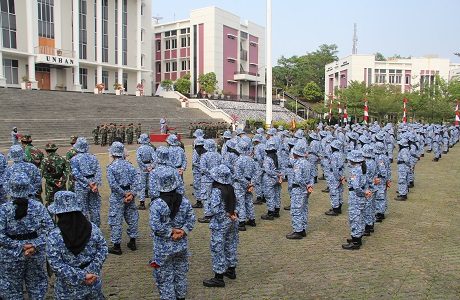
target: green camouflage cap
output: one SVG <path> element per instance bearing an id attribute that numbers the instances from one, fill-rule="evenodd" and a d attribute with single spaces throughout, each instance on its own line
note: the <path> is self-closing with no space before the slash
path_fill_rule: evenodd
<path id="1" fill-rule="evenodd" d="M 55 145 L 57 144 L 51 143 L 47 143 L 45 147 L 45 151 L 55 151 L 59 148 Z"/>

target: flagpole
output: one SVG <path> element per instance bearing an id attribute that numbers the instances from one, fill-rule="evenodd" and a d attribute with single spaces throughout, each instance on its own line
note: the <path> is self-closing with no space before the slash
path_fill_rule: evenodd
<path id="1" fill-rule="evenodd" d="M 272 123 L 272 0 L 267 0 L 266 3 L 266 38 L 267 42 L 266 47 L 266 63 L 267 74 L 266 82 L 267 80 L 266 95 L 266 128 L 270 127 Z"/>

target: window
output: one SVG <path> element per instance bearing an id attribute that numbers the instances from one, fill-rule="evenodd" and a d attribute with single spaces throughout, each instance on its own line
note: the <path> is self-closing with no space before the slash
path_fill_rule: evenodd
<path id="1" fill-rule="evenodd" d="M 79 68 L 79 74 L 81 87 L 82 89 L 86 89 L 88 88 L 87 86 L 88 82 L 87 79 L 88 73 L 88 69 L 84 68 Z"/>
<path id="2" fill-rule="evenodd" d="M 156 40 L 156 49 L 157 53 L 159 51 L 161 51 L 161 40 Z"/>
<path id="3" fill-rule="evenodd" d="M 172 30 L 171 32 L 171 36 L 176 36 L 177 34 L 177 30 Z"/>
<path id="4" fill-rule="evenodd" d="M 190 36 L 188 36 L 187 39 L 187 46 L 190 47 Z"/>
<path id="5" fill-rule="evenodd" d="M 173 39 L 171 44 L 171 46 L 172 44 L 171 49 L 176 49 L 177 47 L 177 39 Z"/>
<path id="6" fill-rule="evenodd" d="M 108 62 L 108 0 L 103 0 L 102 3 L 102 29 L 103 33 L 102 42 L 102 62 Z"/>
<path id="7" fill-rule="evenodd" d="M 3 60 L 3 69 L 6 80 L 6 84 L 18 84 L 18 60 L 4 59 Z M 3 4 L 3 0 L 2 3 Z M 2 6 L 3 9 L 3 5 Z"/>
<path id="8" fill-rule="evenodd" d="M 141 14 L 143 17 L 144 14 L 145 4 L 142 4 L 141 7 Z"/>
<path id="9" fill-rule="evenodd" d="M 159 74 L 161 73 L 161 62 L 156 62 L 156 73 Z"/>
<path id="10" fill-rule="evenodd" d="M 165 43 L 165 49 L 167 50 L 171 49 L 171 40 L 166 40 Z"/>
<path id="11" fill-rule="evenodd" d="M 389 75 L 389 82 L 390 84 L 394 84 L 395 82 L 395 75 Z"/>
<path id="12" fill-rule="evenodd" d="M 103 82 L 105 86 L 105 90 L 108 90 L 108 85 L 109 87 L 108 80 L 108 71 L 102 71 L 102 82 Z M 97 73 L 97 70 L 96 71 Z"/>
<path id="13" fill-rule="evenodd" d="M 185 28 L 184 28 L 180 30 L 181 35 L 182 34 L 186 34 L 186 32 L 187 32 Z"/>
<path id="14" fill-rule="evenodd" d="M 80 0 L 79 3 L 79 21 L 80 25 L 79 30 L 79 58 L 82 59 L 87 59 L 87 27 L 86 23 L 87 13 L 87 0 Z"/>
<path id="15" fill-rule="evenodd" d="M 0 0 L 1 15 L 2 33 L 3 38 L 2 43 L 3 47 L 8 48 L 17 48 L 16 37 L 16 24 L 15 5 L 14 0 Z"/>
<path id="16" fill-rule="evenodd" d="M 169 37 L 170 35 L 170 31 L 166 31 L 164 34 L 165 37 Z"/>
<path id="17" fill-rule="evenodd" d="M 143 29 L 141 29 L 141 42 L 145 41 L 144 40 L 145 30 Z"/>
<path id="18" fill-rule="evenodd" d="M 181 46 L 182 48 L 187 47 L 187 38 L 186 37 L 182 37 L 181 40 Z"/>
<path id="19" fill-rule="evenodd" d="M 114 17 L 115 23 L 115 36 L 114 40 L 115 56 L 115 64 L 118 64 L 118 1 L 120 0 L 115 0 L 115 13 Z"/>
<path id="20" fill-rule="evenodd" d="M 172 63 L 172 71 L 177 71 L 177 62 L 175 61 L 173 62 Z"/>
<path id="21" fill-rule="evenodd" d="M 187 70 L 187 61 L 185 60 L 183 61 L 181 61 L 181 70 L 183 71 Z"/>
<path id="22" fill-rule="evenodd" d="M 240 37 L 243 39 L 247 39 L 248 37 L 248 33 L 241 31 L 240 33 Z"/>
<path id="23" fill-rule="evenodd" d="M 128 75 L 127 73 L 123 73 L 122 78 L 123 76 L 123 85 L 125 92 L 128 92 Z"/>
<path id="24" fill-rule="evenodd" d="M 171 70 L 170 62 L 167 62 L 166 65 L 166 72 L 170 72 Z"/>
<path id="25" fill-rule="evenodd" d="M 46 38 L 54 39 L 54 0 L 37 0 L 38 10 L 38 36 Z"/>
<path id="26" fill-rule="evenodd" d="M 122 35 L 122 63 L 123 65 L 127 65 L 127 0 L 123 0 L 122 13 L 122 22 L 123 26 Z"/>
<path id="27" fill-rule="evenodd" d="M 141 67 L 145 66 L 144 65 L 145 56 L 143 53 L 141 56 Z"/>
<path id="28" fill-rule="evenodd" d="M 409 85 L 411 81 L 410 79 L 410 75 L 406 75 L 405 78 L 405 84 Z"/>
<path id="29" fill-rule="evenodd" d="M 397 84 L 401 84 L 402 80 L 402 75 L 398 74 L 400 75 L 396 75 L 395 79 L 395 83 Z"/>

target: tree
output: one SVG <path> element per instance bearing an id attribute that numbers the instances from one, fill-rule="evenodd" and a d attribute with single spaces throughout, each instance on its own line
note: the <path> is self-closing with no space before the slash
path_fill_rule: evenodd
<path id="1" fill-rule="evenodd" d="M 355 81 L 351 81 L 345 89 L 338 90 L 336 93 L 341 101 L 341 104 L 347 106 L 347 112 L 350 116 L 354 116 L 355 121 L 356 120 L 363 115 L 364 100 L 368 92 L 366 85 L 364 82 Z"/>
<path id="2" fill-rule="evenodd" d="M 303 95 L 306 100 L 312 102 L 317 102 L 322 100 L 322 94 L 323 94 L 320 88 L 315 82 L 311 81 L 310 82 L 306 84 L 302 92 L 303 92 Z"/>
<path id="3" fill-rule="evenodd" d="M 375 53 L 375 60 L 378 61 L 386 61 L 386 59 L 383 54 L 379 53 L 381 52 L 376 52 L 378 53 Z"/>
<path id="4" fill-rule="evenodd" d="M 198 79 L 199 85 L 200 83 L 200 88 L 209 94 L 213 94 L 217 89 L 217 85 L 218 81 L 217 80 L 216 75 L 214 72 L 210 72 L 205 74 L 201 74 Z"/>
<path id="5" fill-rule="evenodd" d="M 168 79 L 161 81 L 161 87 L 166 91 L 172 91 L 173 89 L 173 81 Z"/>
<path id="6" fill-rule="evenodd" d="M 176 81 L 174 84 L 174 89 L 182 94 L 186 95 L 190 94 L 190 87 L 191 85 L 190 76 L 189 74 L 185 74 L 185 75 L 178 79 Z"/>

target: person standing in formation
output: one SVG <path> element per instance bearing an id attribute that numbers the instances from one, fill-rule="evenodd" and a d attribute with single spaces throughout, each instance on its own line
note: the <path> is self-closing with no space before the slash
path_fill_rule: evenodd
<path id="1" fill-rule="evenodd" d="M 13 145 L 18 145 L 19 143 L 20 135 L 19 135 L 17 127 L 13 127 L 10 135 L 11 135 L 12 146 Z"/>
<path id="2" fill-rule="evenodd" d="M 41 169 L 42 175 L 45 180 L 45 205 L 48 206 L 53 202 L 55 193 L 66 189 L 66 177 L 68 173 L 67 168 L 67 164 L 65 159 L 57 154 L 56 152 L 58 149 L 55 144 L 48 143 L 45 148 L 47 155 L 43 160 L 41 164 Z"/>
<path id="3" fill-rule="evenodd" d="M 140 174 L 139 183 L 139 188 L 138 195 L 140 203 L 138 207 L 139 210 L 146 210 L 145 199 L 149 197 L 149 177 L 150 172 L 154 169 L 155 165 L 156 158 L 155 149 L 151 146 L 149 138 L 147 134 L 141 134 L 138 143 L 142 145 L 136 150 L 136 159 L 139 169 Z"/>

